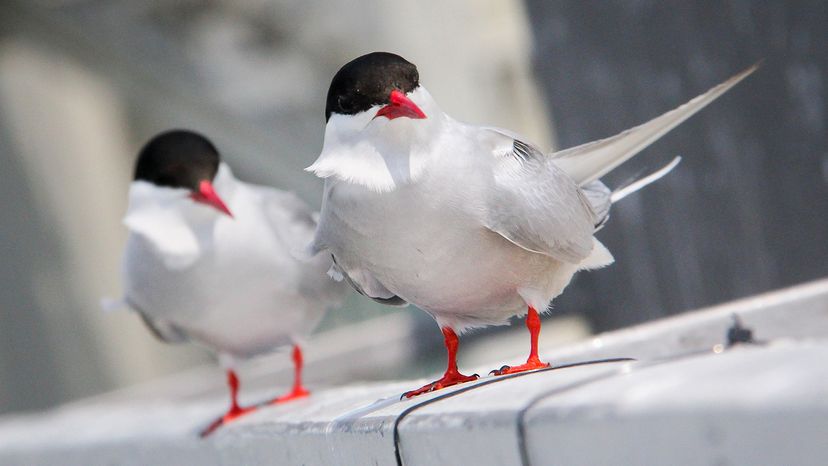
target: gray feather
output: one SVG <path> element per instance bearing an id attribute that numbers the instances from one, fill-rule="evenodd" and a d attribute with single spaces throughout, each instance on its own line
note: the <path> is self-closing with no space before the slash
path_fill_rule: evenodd
<path id="1" fill-rule="evenodd" d="M 596 215 L 589 199 L 573 180 L 538 149 L 531 144 L 515 139 L 501 131 L 492 129 L 496 132 L 494 154 L 503 153 L 505 147 L 509 157 L 500 157 L 494 173 L 495 184 L 487 203 L 486 227 L 526 250 L 546 255 L 565 262 L 578 263 L 588 256 L 593 247 L 592 234 L 601 218 Z M 508 140 L 497 142 L 497 137 Z"/>
<path id="2" fill-rule="evenodd" d="M 582 186 L 581 190 L 588 200 L 596 218 L 595 229 L 597 231 L 605 225 L 609 218 L 610 208 L 613 202 L 612 197 L 613 192 L 604 184 L 600 180 L 595 180 Z"/>
<path id="3" fill-rule="evenodd" d="M 365 291 L 362 286 L 352 279 L 343 268 L 339 266 L 334 255 L 331 254 L 334 266 L 338 272 L 352 288 L 360 294 L 376 302 L 387 305 L 396 306 L 407 306 L 408 302 L 402 298 L 385 289 L 382 285 L 377 282 L 372 286 L 375 288 L 379 287 L 391 296 L 373 296 Z"/>
<path id="4" fill-rule="evenodd" d="M 125 300 L 128 306 L 136 312 L 153 335 L 161 341 L 167 343 L 175 344 L 187 342 L 188 338 L 187 334 L 181 329 L 168 321 L 161 319 L 155 319 L 149 316 L 143 311 L 131 300 L 127 297 Z"/>
<path id="5" fill-rule="evenodd" d="M 635 155 L 691 116 L 715 100 L 757 69 L 758 63 L 684 104 L 645 123 L 608 138 L 584 144 L 552 154 L 557 164 L 581 186 L 598 179 Z"/>

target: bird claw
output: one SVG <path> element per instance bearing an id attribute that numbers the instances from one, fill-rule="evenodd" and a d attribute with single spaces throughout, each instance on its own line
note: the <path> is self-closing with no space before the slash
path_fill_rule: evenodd
<path id="1" fill-rule="evenodd" d="M 414 390 L 403 393 L 400 399 L 411 398 L 426 393 L 445 388 L 455 385 L 475 380 L 479 378 L 479 374 L 474 374 L 467 376 L 456 372 L 454 373 L 446 373 L 442 378 Z"/>
<path id="2" fill-rule="evenodd" d="M 269 404 L 280 404 L 292 401 L 310 396 L 310 392 L 303 387 L 295 387 L 291 392 L 273 399 Z"/>
<path id="3" fill-rule="evenodd" d="M 488 375 L 493 376 L 502 375 L 507 370 L 511 367 L 507 365 L 503 365 L 500 369 L 495 369 L 490 371 Z"/>
<path id="4" fill-rule="evenodd" d="M 200 433 L 200 437 L 203 438 L 207 437 L 219 428 L 232 422 L 256 410 L 256 407 L 244 407 L 244 408 L 236 406 L 236 407 L 229 409 L 227 413 L 213 421 L 211 424 Z"/>
<path id="5" fill-rule="evenodd" d="M 498 376 L 536 370 L 550 367 L 550 364 L 537 360 L 531 360 L 526 363 L 518 366 L 513 366 L 504 365 L 499 369 L 493 370 L 488 374 Z"/>

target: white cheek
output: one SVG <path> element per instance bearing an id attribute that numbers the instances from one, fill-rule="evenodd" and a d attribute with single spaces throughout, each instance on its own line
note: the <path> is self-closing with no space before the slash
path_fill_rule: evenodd
<path id="1" fill-rule="evenodd" d="M 200 249 L 196 233 L 188 223 L 181 209 L 166 208 L 158 205 L 145 205 L 130 209 L 123 221 L 132 233 L 141 235 L 152 244 L 173 267 L 188 265 L 198 256 Z"/>
<path id="2" fill-rule="evenodd" d="M 212 214 L 207 207 L 197 206 L 188 196 L 188 191 L 183 189 L 163 188 L 138 180 L 130 185 L 128 209 L 123 222 L 131 232 L 143 236 L 160 252 L 169 266 L 179 267 L 188 265 L 199 256 L 201 248 L 195 225 L 199 225 Z"/>
<path id="3" fill-rule="evenodd" d="M 325 143 L 346 143 L 362 137 L 365 130 L 370 128 L 373 124 L 383 118 L 373 119 L 380 107 L 372 107 L 372 108 L 354 115 L 348 115 L 332 114 L 326 125 L 325 139 Z"/>
<path id="4" fill-rule="evenodd" d="M 444 118 L 425 90 L 419 90 L 410 94 L 414 103 L 421 107 L 427 115 L 425 119 L 398 118 L 391 120 L 383 117 L 375 118 L 376 114 L 384 105 L 377 105 L 363 112 L 351 116 L 332 114 L 327 123 L 322 152 L 319 157 L 307 170 L 323 178 L 335 176 L 344 181 L 361 185 L 375 191 L 388 191 L 418 178 L 433 155 L 431 149 L 440 125 Z M 432 116 L 427 116 L 429 111 L 435 112 Z"/>

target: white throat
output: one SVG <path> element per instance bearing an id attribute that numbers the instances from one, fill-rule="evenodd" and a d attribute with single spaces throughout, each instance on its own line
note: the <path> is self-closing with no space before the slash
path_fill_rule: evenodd
<path id="1" fill-rule="evenodd" d="M 416 181 L 425 172 L 432 153 L 432 147 L 440 137 L 446 117 L 422 85 L 421 86 L 407 96 L 427 115 L 425 119 L 398 118 L 391 120 L 382 117 L 373 118 L 382 106 L 376 106 L 355 115 L 332 114 L 327 124 L 322 152 L 316 161 L 307 170 L 322 178 L 335 177 L 347 182 L 357 184 L 377 192 L 388 192 L 399 186 Z"/>
<path id="2" fill-rule="evenodd" d="M 143 236 L 161 253 L 168 266 L 176 268 L 183 268 L 193 263 L 211 241 L 215 222 L 225 218 L 223 214 L 210 207 L 197 204 L 190 199 L 188 190 L 181 188 L 173 188 L 157 186 L 145 181 L 134 181 L 130 184 L 128 209 L 123 221 L 131 232 Z M 237 183 L 228 166 L 222 163 L 212 183 L 216 191 L 232 208 L 232 199 Z"/>

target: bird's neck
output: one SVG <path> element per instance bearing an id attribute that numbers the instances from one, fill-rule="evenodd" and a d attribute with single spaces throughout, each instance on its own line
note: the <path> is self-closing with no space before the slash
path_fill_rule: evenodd
<path id="1" fill-rule="evenodd" d="M 397 119 L 392 121 L 384 121 L 368 130 L 361 131 L 356 137 L 343 137 L 335 128 L 326 130 L 326 136 L 322 152 L 316 162 L 307 169 L 322 178 L 334 177 L 345 182 L 356 184 L 377 192 L 391 191 L 403 185 L 414 183 L 426 172 L 435 153 L 434 146 L 439 143 L 448 121 L 442 114 L 428 120 Z"/>

